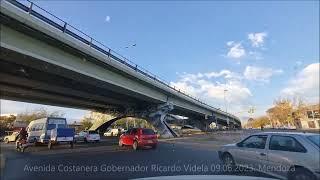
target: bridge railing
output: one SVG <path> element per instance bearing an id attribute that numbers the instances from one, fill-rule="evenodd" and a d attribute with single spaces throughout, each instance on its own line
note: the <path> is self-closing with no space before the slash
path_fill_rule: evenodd
<path id="1" fill-rule="evenodd" d="M 55 28 L 60 30 L 64 33 L 79 41 L 104 54 L 113 60 L 122 64 L 149 78 L 174 90 L 177 92 L 182 94 L 202 104 L 221 112 L 225 112 L 205 103 L 198 98 L 195 97 L 182 90 L 177 88 L 174 86 L 170 85 L 170 83 L 157 76 L 140 66 L 139 66 L 133 62 L 121 55 L 111 49 L 80 30 L 69 24 L 65 21 L 56 16 L 44 9 L 32 2 L 28 0 L 19 2 L 15 0 L 6 0 L 17 7 L 21 10 L 45 22 Z"/>

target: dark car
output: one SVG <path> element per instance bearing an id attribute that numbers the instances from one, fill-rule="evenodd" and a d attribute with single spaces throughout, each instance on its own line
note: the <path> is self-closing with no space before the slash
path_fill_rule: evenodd
<path id="1" fill-rule="evenodd" d="M 151 129 L 143 128 L 134 128 L 130 129 L 121 135 L 119 139 L 119 146 L 121 146 L 121 147 L 125 145 L 130 146 L 132 146 L 134 150 L 138 150 L 136 149 L 141 148 L 148 146 L 152 147 L 154 150 L 157 146 L 158 140 L 156 133 Z"/>

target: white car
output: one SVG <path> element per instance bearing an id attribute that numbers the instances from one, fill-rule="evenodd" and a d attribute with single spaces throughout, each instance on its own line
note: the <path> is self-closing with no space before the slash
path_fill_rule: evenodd
<path id="1" fill-rule="evenodd" d="M 250 169 L 262 172 L 281 179 L 298 180 L 313 180 L 320 179 L 320 135 L 312 133 L 286 132 L 267 132 L 263 133 L 259 133 L 251 135 L 238 143 L 225 145 L 218 151 L 220 159 L 222 160 L 226 167 L 231 167 L 230 170 Z"/>
<path id="2" fill-rule="evenodd" d="M 104 136 L 118 136 L 119 130 L 120 130 L 120 133 L 123 133 L 124 131 L 124 129 L 113 129 L 109 129 L 108 131 L 104 133 Z"/>
<path id="3" fill-rule="evenodd" d="M 75 138 L 78 142 L 81 139 L 83 139 L 84 142 L 99 142 L 100 140 L 100 136 L 96 131 L 90 130 L 87 130 L 79 132 L 77 136 L 75 136 Z"/>
<path id="4" fill-rule="evenodd" d="M 19 132 L 6 132 L 10 135 L 5 136 L 3 139 L 5 143 L 13 142 L 16 141 L 18 136 Z"/>

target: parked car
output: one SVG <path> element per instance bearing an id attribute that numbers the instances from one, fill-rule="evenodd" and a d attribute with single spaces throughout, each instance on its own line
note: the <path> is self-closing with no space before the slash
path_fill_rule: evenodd
<path id="1" fill-rule="evenodd" d="M 320 161 L 319 163 L 320 155 L 319 156 L 320 148 L 320 135 L 311 133 L 287 132 L 266 132 L 251 135 L 238 143 L 225 145 L 221 149 L 218 153 L 220 158 L 227 167 L 232 167 L 231 169 L 238 167 L 244 167 L 263 172 L 270 175 L 281 179 L 300 180 L 311 180 L 320 179 Z"/>
<path id="2" fill-rule="evenodd" d="M 284 126 L 284 129 L 291 130 L 296 130 L 296 126 L 287 125 L 289 126 Z"/>
<path id="3" fill-rule="evenodd" d="M 143 128 L 133 128 L 131 129 L 130 129 L 126 132 L 120 136 L 119 141 L 119 146 L 121 147 L 125 145 L 132 146 L 134 150 L 145 147 L 146 146 L 151 146 L 154 150 L 157 146 L 158 140 L 156 133 L 151 129 Z"/>
<path id="4" fill-rule="evenodd" d="M 87 133 L 83 131 L 80 132 L 75 134 L 74 137 L 74 141 L 75 143 L 80 142 L 86 142 L 86 139 L 85 138 Z"/>
<path id="5" fill-rule="evenodd" d="M 61 118 L 49 117 L 48 118 L 36 119 L 38 120 L 31 121 L 26 129 L 28 133 L 28 142 L 39 143 L 48 143 L 50 139 L 51 131 L 52 129 L 59 128 L 66 128 L 67 126 L 67 122 L 65 118 Z"/>
<path id="6" fill-rule="evenodd" d="M 74 136 L 75 140 L 73 141 L 78 142 L 82 141 L 87 142 L 99 142 L 100 140 L 100 134 L 99 136 L 98 132 L 91 130 L 85 130 L 80 132 Z"/>
<path id="7" fill-rule="evenodd" d="M 3 138 L 3 140 L 5 143 L 14 142 L 17 140 L 19 132 L 7 131 L 8 135 Z"/>
<path id="8" fill-rule="evenodd" d="M 113 128 L 115 129 L 110 129 L 104 133 L 104 136 L 118 136 L 118 135 L 120 131 L 120 134 L 124 132 L 124 129 L 122 128 L 117 129 Z"/>

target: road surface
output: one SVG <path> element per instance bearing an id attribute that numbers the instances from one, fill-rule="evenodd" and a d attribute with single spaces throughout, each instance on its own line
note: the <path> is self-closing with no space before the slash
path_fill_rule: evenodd
<path id="1" fill-rule="evenodd" d="M 197 174 L 201 175 L 222 174 L 228 174 L 218 158 L 216 149 L 210 149 L 206 146 L 194 146 L 169 142 L 160 142 L 156 150 L 148 149 L 135 151 L 128 147 L 121 148 L 117 146 L 117 139 L 109 139 L 100 143 L 92 144 L 77 144 L 74 149 L 68 149 L 68 146 L 58 146 L 49 151 L 46 146 L 38 147 L 32 147 L 24 153 L 18 153 L 13 150 L 13 144 L 1 144 L 1 154 L 5 156 L 5 167 L 2 174 L 4 180 L 15 179 L 31 179 L 33 180 L 40 179 L 126 179 L 156 176 L 179 175 L 187 175 Z M 239 175 L 264 176 L 260 173 L 250 172 L 236 174 Z"/>

